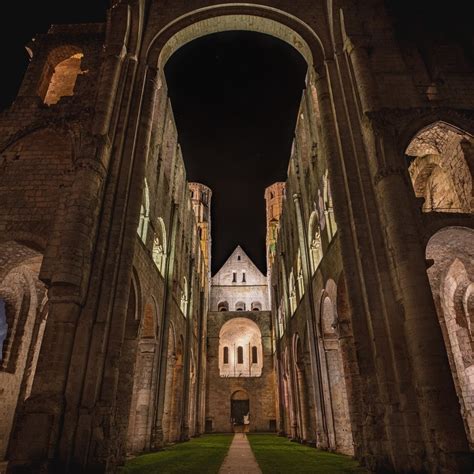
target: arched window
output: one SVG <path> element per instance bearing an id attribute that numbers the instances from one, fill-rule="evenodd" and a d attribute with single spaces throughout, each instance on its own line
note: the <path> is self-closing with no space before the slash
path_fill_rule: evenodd
<path id="1" fill-rule="evenodd" d="M 246 275 L 245 270 L 242 275 L 242 282 L 245 283 L 246 281 Z"/>
<path id="2" fill-rule="evenodd" d="M 235 306 L 235 310 L 238 311 L 244 311 L 246 310 L 246 306 L 244 302 L 237 302 Z"/>
<path id="3" fill-rule="evenodd" d="M 262 308 L 262 306 L 260 302 L 252 302 L 251 306 L 251 310 L 254 311 L 260 311 Z"/>
<path id="4" fill-rule="evenodd" d="M 321 238 L 321 234 L 318 220 L 317 213 L 315 210 L 311 215 L 309 223 L 309 229 L 308 234 L 311 265 L 312 274 L 314 274 L 320 263 L 323 257 L 322 245 Z"/>
<path id="5" fill-rule="evenodd" d="M 229 310 L 229 306 L 227 301 L 222 301 L 218 303 L 218 311 L 221 312 L 227 311 Z"/>
<path id="6" fill-rule="evenodd" d="M 252 364 L 257 364 L 258 362 L 258 353 L 257 348 L 258 347 L 254 346 L 252 348 Z"/>
<path id="7" fill-rule="evenodd" d="M 84 73 L 86 71 L 81 71 L 81 62 L 83 57 L 83 53 L 76 53 L 61 61 L 56 65 L 47 85 L 47 89 L 44 95 L 44 103 L 48 105 L 53 105 L 59 102 L 62 97 L 73 96 L 76 82 L 79 75 Z M 52 66 L 48 65 L 51 70 Z"/>
<path id="8" fill-rule="evenodd" d="M 183 281 L 183 286 L 181 292 L 181 296 L 180 307 L 181 311 L 185 317 L 187 316 L 188 302 L 188 287 L 187 280 L 184 276 Z"/>
<path id="9" fill-rule="evenodd" d="M 142 198 L 142 202 L 140 212 L 140 218 L 138 227 L 137 232 L 143 242 L 146 243 L 146 239 L 147 235 L 149 220 L 150 205 L 149 190 L 146 178 L 144 181 L 144 186 Z"/>
<path id="10" fill-rule="evenodd" d="M 285 330 L 285 325 L 286 321 L 285 320 L 285 316 L 283 300 L 280 303 L 278 310 L 278 316 L 279 334 L 281 338 L 284 334 Z"/>
<path id="11" fill-rule="evenodd" d="M 223 349 L 223 362 L 224 364 L 228 364 L 229 362 L 229 349 L 226 345 Z"/>
<path id="12" fill-rule="evenodd" d="M 321 312 L 321 331 L 324 336 L 335 336 L 336 334 L 335 330 L 336 324 L 336 318 L 335 309 L 333 303 L 329 297 L 325 296 L 322 301 Z"/>
<path id="13" fill-rule="evenodd" d="M 238 364 L 242 364 L 244 363 L 243 356 L 243 347 L 241 346 L 240 345 L 237 349 L 237 362 Z"/>
<path id="14" fill-rule="evenodd" d="M 300 250 L 298 250 L 297 257 L 297 278 L 298 296 L 299 300 L 301 300 L 304 294 L 304 285 L 303 272 L 302 267 L 301 254 Z"/>
<path id="15" fill-rule="evenodd" d="M 166 250 L 166 231 L 163 220 L 164 219 L 158 218 L 157 223 L 157 229 L 154 238 L 152 254 L 153 261 L 160 272 L 164 277 L 165 268 Z"/>
<path id="16" fill-rule="evenodd" d="M 289 283 L 288 282 L 289 290 L 289 302 L 291 315 L 293 315 L 296 310 L 297 304 L 296 288 L 293 270 L 290 272 Z"/>
<path id="17" fill-rule="evenodd" d="M 337 225 L 335 220 L 334 213 L 332 197 L 329 178 L 328 175 L 328 171 L 326 170 L 323 180 L 323 195 L 325 212 L 326 224 L 327 222 L 328 241 L 330 242 L 334 236 L 337 230 Z"/>

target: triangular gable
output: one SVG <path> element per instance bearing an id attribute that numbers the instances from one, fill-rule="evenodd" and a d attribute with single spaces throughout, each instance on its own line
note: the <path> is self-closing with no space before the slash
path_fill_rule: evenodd
<path id="1" fill-rule="evenodd" d="M 212 284 L 217 285 L 237 284 L 241 286 L 246 285 L 266 285 L 266 278 L 243 249 L 240 245 L 238 245 L 212 279 Z M 237 281 L 233 283 L 232 278 L 233 271 L 237 273 Z M 245 270 L 246 276 L 246 281 L 242 282 L 242 274 Z"/>

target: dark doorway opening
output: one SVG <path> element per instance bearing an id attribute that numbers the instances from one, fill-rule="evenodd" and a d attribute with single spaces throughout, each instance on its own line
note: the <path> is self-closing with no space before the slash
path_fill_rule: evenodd
<path id="1" fill-rule="evenodd" d="M 236 425 L 243 425 L 244 421 L 244 416 L 249 413 L 249 400 L 231 400 L 231 417 Z"/>

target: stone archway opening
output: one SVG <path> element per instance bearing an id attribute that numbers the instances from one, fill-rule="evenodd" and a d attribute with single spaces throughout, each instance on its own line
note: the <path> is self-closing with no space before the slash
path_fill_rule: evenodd
<path id="1" fill-rule="evenodd" d="M 231 399 L 231 411 L 230 415 L 231 421 L 233 425 L 234 431 L 240 432 L 245 430 L 249 420 L 250 414 L 250 405 L 249 396 L 247 392 L 243 390 L 238 390 L 232 394 Z"/>
<path id="2" fill-rule="evenodd" d="M 460 405 L 466 431 L 470 444 L 474 445 L 474 333 L 474 230 L 463 227 L 449 227 L 440 230 L 430 238 L 426 250 L 426 257 L 434 262 L 427 271 L 454 381 Z"/>
<path id="3" fill-rule="evenodd" d="M 181 57 L 187 48 L 192 48 L 195 57 L 201 41 L 206 41 L 215 36 L 248 34 L 253 38 L 249 42 L 264 38 L 274 41 L 273 49 L 284 48 L 300 60 L 303 71 L 298 71 L 299 82 L 295 90 L 295 100 L 290 112 L 288 142 L 280 148 L 285 150 L 279 174 L 273 179 L 281 181 L 287 172 L 295 125 L 298 115 L 298 107 L 311 103 L 310 107 L 316 107 L 314 94 L 316 77 L 314 67 L 321 64 L 322 50 L 317 36 L 308 25 L 284 12 L 262 6 L 250 6 L 246 4 L 232 4 L 232 6 L 216 6 L 192 12 L 180 18 L 174 23 L 163 28 L 150 45 L 148 52 L 148 64 L 153 65 L 158 64 L 160 102 L 164 104 L 170 99 L 173 110 L 170 114 L 175 118 L 185 163 L 187 159 L 195 162 L 200 156 L 189 157 L 198 147 L 186 146 L 185 142 L 197 127 L 198 119 L 189 124 L 181 117 L 185 114 L 180 112 L 176 97 L 183 94 L 184 85 L 188 83 L 202 95 L 202 90 L 197 78 L 200 73 L 198 68 L 205 67 L 199 63 L 198 67 L 190 68 L 187 74 L 170 75 L 169 69 L 177 57 Z M 268 89 L 275 92 L 274 102 L 278 102 L 282 85 L 277 90 L 266 84 L 259 84 L 261 95 Z M 202 109 L 204 104 L 215 101 L 222 102 L 224 96 L 215 96 L 208 100 L 200 100 Z M 215 246 L 219 245 L 219 228 L 213 229 Z M 204 123 L 209 115 L 212 119 L 213 113 L 207 112 L 200 121 Z M 187 101 L 184 110 L 188 111 L 192 105 L 193 101 Z M 196 140 L 204 141 L 205 135 L 201 132 Z M 187 163 L 190 175 L 194 167 L 192 163 Z M 217 128 L 227 128 L 223 124 L 216 124 Z M 250 183 L 246 183 L 247 188 L 254 188 Z M 179 87 L 172 85 L 179 80 Z M 242 123 L 246 122 L 246 117 L 242 116 Z M 228 128 L 240 128 L 237 124 Z M 262 60 L 267 61 L 268 57 L 262 56 Z M 274 75 L 281 75 L 278 69 Z M 240 88 L 245 88 L 245 84 L 240 84 Z M 234 94 L 229 91 L 225 96 Z M 249 142 L 241 138 L 240 142 Z M 284 134 L 277 132 L 277 137 Z M 272 125 L 271 119 L 266 122 Z M 231 149 L 226 155 L 233 153 Z M 203 130 L 203 124 L 198 127 Z M 239 307 L 235 310 L 245 310 Z M 193 79 L 184 80 L 185 77 Z"/>
<path id="4" fill-rule="evenodd" d="M 7 447 L 13 425 L 15 412 L 30 395 L 35 378 L 38 361 L 42 344 L 47 315 L 47 290 L 39 279 L 39 274 L 43 259 L 42 253 L 25 244 L 14 241 L 0 242 L 0 386 L 3 390 L 0 399 L 0 414 L 2 421 L 0 425 L 0 460 L 4 459 L 7 451 Z M 48 354 L 42 354 L 44 359 Z"/>
<path id="5" fill-rule="evenodd" d="M 468 133 L 442 121 L 438 121 L 424 128 L 415 135 L 409 144 L 405 152 L 409 163 L 408 169 L 416 197 L 423 200 L 422 208 L 423 212 L 439 212 L 470 213 L 474 209 L 473 168 L 473 160 L 474 138 Z"/>

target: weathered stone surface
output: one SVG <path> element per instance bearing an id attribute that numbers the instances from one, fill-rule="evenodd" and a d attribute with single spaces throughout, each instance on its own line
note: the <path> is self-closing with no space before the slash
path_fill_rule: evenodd
<path id="1" fill-rule="evenodd" d="M 3 310 L 0 376 L 0 468 L 15 472 L 114 472 L 126 454 L 151 450 L 204 432 L 206 424 L 214 431 L 230 431 L 230 398 L 250 402 L 250 430 L 277 430 L 293 439 L 352 454 L 373 471 L 471 473 L 468 448 L 473 439 L 472 308 L 473 148 L 474 68 L 464 45 L 455 38 L 442 38 L 421 25 L 401 42 L 386 2 L 254 1 L 240 4 L 202 0 L 164 2 L 156 0 L 143 10 L 141 2 L 113 1 L 107 24 L 55 25 L 28 45 L 33 56 L 14 104 L 0 114 L 0 303 Z M 308 73 L 297 121 L 287 180 L 267 189 L 268 280 L 247 261 L 231 261 L 209 292 L 210 229 L 210 190 L 198 183 L 188 184 L 163 68 L 171 55 L 184 44 L 212 32 L 246 30 L 272 35 L 294 46 L 308 62 Z M 225 322 L 237 318 L 252 320 L 262 333 L 262 371 L 259 377 L 220 377 L 218 335 Z"/>

